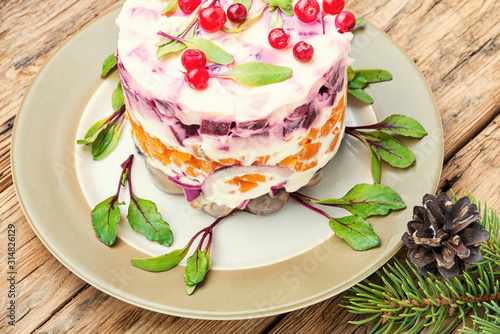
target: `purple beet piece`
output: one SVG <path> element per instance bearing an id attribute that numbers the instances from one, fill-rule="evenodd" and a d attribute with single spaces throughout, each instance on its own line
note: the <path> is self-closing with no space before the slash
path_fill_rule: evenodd
<path id="1" fill-rule="evenodd" d="M 229 134 L 231 122 L 224 121 L 220 121 L 205 119 L 201 121 L 200 133 L 203 134 L 220 136 L 224 136 Z"/>
<path id="2" fill-rule="evenodd" d="M 145 98 L 147 102 L 156 115 L 161 122 L 162 119 L 162 114 L 159 110 L 154 100 L 150 98 Z"/>
<path id="3" fill-rule="evenodd" d="M 168 101 L 154 99 L 155 103 L 158 109 L 162 114 L 173 117 L 175 116 L 175 111 L 174 104 Z"/>
<path id="4" fill-rule="evenodd" d="M 188 189 L 184 188 L 183 190 L 187 200 L 188 201 L 190 202 L 197 198 L 200 194 L 201 193 L 201 189 Z"/>
<path id="5" fill-rule="evenodd" d="M 343 63 L 344 62 L 337 62 L 324 76 L 328 86 L 335 92 L 338 92 L 342 90 L 344 85 L 344 77 L 345 67 Z"/>
<path id="6" fill-rule="evenodd" d="M 317 100 L 321 103 L 326 101 L 326 105 L 328 106 L 333 105 L 336 95 L 336 93 L 334 92 L 329 88 L 325 86 L 322 86 L 319 91 L 318 93 Z"/>
<path id="7" fill-rule="evenodd" d="M 284 138 L 290 133 L 296 130 L 301 127 L 306 129 L 310 128 L 313 123 L 317 117 L 317 111 L 312 102 L 309 102 L 298 107 L 284 120 L 283 133 Z"/>
<path id="8" fill-rule="evenodd" d="M 200 126 L 196 124 L 188 125 L 181 122 L 177 120 L 175 126 L 169 126 L 172 132 L 176 138 L 179 143 L 179 144 L 183 145 L 183 141 L 188 138 L 198 135 L 198 131 L 200 127 Z"/>

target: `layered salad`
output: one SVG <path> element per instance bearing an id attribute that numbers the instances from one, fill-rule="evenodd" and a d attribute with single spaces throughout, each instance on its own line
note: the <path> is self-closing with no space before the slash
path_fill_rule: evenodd
<path id="1" fill-rule="evenodd" d="M 338 28 L 337 15 L 325 15 L 324 8 L 316 8 L 317 2 L 304 1 L 291 3 L 292 14 L 281 2 L 255 0 L 242 4 L 225 0 L 204 2 L 179 0 L 171 10 L 165 12 L 167 2 L 158 0 L 127 0 L 117 21 L 120 30 L 116 56 L 132 135 L 138 150 L 144 155 L 150 172 L 161 188 L 170 193 L 184 194 L 194 208 L 202 209 L 215 216 L 225 215 L 236 209 L 245 210 L 258 214 L 266 214 L 279 210 L 286 201 L 289 193 L 315 184 L 321 178 L 321 169 L 334 157 L 343 136 L 347 91 L 347 68 L 351 63 L 349 55 L 352 33 Z"/>

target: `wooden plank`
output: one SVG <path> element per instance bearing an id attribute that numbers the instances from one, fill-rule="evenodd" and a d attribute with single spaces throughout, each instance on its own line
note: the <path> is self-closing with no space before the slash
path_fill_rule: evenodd
<path id="1" fill-rule="evenodd" d="M 441 192 L 445 192 L 452 188 L 456 193 L 461 193 L 463 189 L 474 194 L 478 199 L 487 201 L 490 207 L 498 208 L 500 213 L 500 198 L 499 194 L 500 184 L 500 115 L 495 118 L 493 122 L 476 137 L 473 139 L 461 150 L 444 166 L 439 187 Z"/>
<path id="2" fill-rule="evenodd" d="M 351 8 L 387 32 L 408 54 L 422 71 L 434 94 L 442 115 L 445 141 L 445 162 L 449 159 L 500 112 L 498 104 L 500 97 L 500 80 L 493 79 L 492 74 L 500 72 L 500 57 L 498 57 L 500 44 L 500 2 L 493 0 L 477 1 L 435 0 L 412 1 L 388 0 L 370 1 L 369 7 L 364 1 L 346 1 Z"/>
<path id="3" fill-rule="evenodd" d="M 33 333 L 119 333 L 131 333 L 135 334 L 150 333 L 193 333 L 258 333 L 273 323 L 276 317 L 271 317 L 247 320 L 223 321 L 215 321 L 180 318 L 145 310 L 118 300 L 92 287 L 87 287 L 74 299 L 46 323 Z"/>
<path id="4" fill-rule="evenodd" d="M 53 257 L 37 238 L 32 238 L 25 246 L 18 250 L 17 255 L 18 272 L 16 276 L 16 307 L 17 315 L 15 327 L 8 325 L 3 312 L 0 324 L 0 332 L 5 333 L 28 333 L 49 319 L 53 314 L 57 310 L 65 304 L 79 292 L 86 284 L 75 275 L 70 272 L 54 257 Z M 1 291 L 6 291 L 3 280 L 0 286 Z"/>
<path id="5" fill-rule="evenodd" d="M 111 8 L 119 6 L 124 0 L 105 0 L 101 1 L 79 0 L 62 1 L 64 0 L 38 1 L 28 0 L 30 1 L 4 1 L 0 3 L 0 10 L 2 10 L 2 20 L 0 20 L 0 33 L 2 44 L 0 51 L 0 108 L 0 125 L 5 124 L 14 117 L 20 105 L 22 98 L 34 76 L 52 53 L 69 37 L 78 31 L 86 24 Z"/>

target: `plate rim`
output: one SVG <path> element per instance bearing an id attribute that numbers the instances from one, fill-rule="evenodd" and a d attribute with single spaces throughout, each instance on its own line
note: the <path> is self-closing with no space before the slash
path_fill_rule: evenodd
<path id="1" fill-rule="evenodd" d="M 38 226 L 37 217 L 32 217 L 29 211 L 29 203 L 26 203 L 23 197 L 24 188 L 17 169 L 18 151 L 21 124 L 24 120 L 24 115 L 27 114 L 26 105 L 31 95 L 33 87 L 37 84 L 48 67 L 70 42 L 88 31 L 89 27 L 95 25 L 99 22 L 117 14 L 121 7 L 110 10 L 105 14 L 83 27 L 80 31 L 69 38 L 51 55 L 32 80 L 24 96 L 14 123 L 11 145 L 11 168 L 14 187 L 21 208 L 31 227 L 39 239 L 58 261 L 80 278 L 98 289 L 116 298 L 131 304 L 153 311 L 177 316 L 201 319 L 220 320 L 248 319 L 279 314 L 306 307 L 332 297 L 344 291 L 357 282 L 345 282 L 335 287 L 291 304 L 282 304 L 265 309 L 229 312 L 220 312 L 214 311 L 198 312 L 172 307 L 166 307 L 148 303 L 143 300 L 131 297 L 128 293 L 121 293 L 120 289 L 104 286 L 79 268 L 74 268 L 50 243 Z M 399 49 L 401 54 L 406 57 L 406 61 L 412 65 L 414 72 L 418 73 L 420 80 L 419 84 L 423 84 L 427 91 L 434 109 L 435 115 L 439 120 L 437 131 L 440 141 L 444 142 L 442 126 L 438 107 L 432 92 L 423 75 L 418 68 L 400 46 L 384 32 L 366 21 L 365 25 L 371 29 L 375 29 Z M 389 251 L 392 255 L 387 258 L 379 258 L 371 269 L 360 275 L 356 281 L 358 282 L 370 275 L 389 260 L 398 251 L 402 244 L 401 241 Z M 436 174 L 435 172 L 432 182 L 434 186 L 433 193 L 437 187 L 442 170 L 440 165 Z M 442 163 L 444 155 L 444 145 L 439 145 L 439 159 Z M 315 249 L 298 256 L 303 257 Z M 319 244 L 316 248 L 323 247 Z M 79 108 L 83 111 L 84 107 Z"/>

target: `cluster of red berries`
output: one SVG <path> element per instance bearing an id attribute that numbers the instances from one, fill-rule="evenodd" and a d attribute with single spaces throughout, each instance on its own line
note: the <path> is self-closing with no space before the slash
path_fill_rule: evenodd
<path id="1" fill-rule="evenodd" d="M 343 11 L 345 3 L 345 0 L 323 0 L 323 9 L 325 14 L 336 15 L 335 23 L 336 27 L 340 33 L 344 33 L 353 29 L 356 22 L 355 15 L 348 11 Z M 294 7 L 294 12 L 296 16 L 301 22 L 308 23 L 315 21 L 320 12 L 320 7 L 317 0 L 299 0 Z M 282 49 L 287 47 L 290 40 L 290 36 L 287 31 L 282 28 L 276 28 L 271 30 L 268 36 L 269 44 L 276 49 Z M 293 52 L 294 58 L 300 62 L 307 62 L 312 59 L 314 52 L 313 46 L 303 41 L 299 41 L 293 48 Z"/>
<path id="2" fill-rule="evenodd" d="M 198 15 L 198 18 L 201 28 L 208 32 L 217 32 L 222 28 L 228 19 L 234 23 L 242 23 L 246 18 L 248 13 L 246 7 L 240 3 L 235 3 L 228 7 L 227 14 L 222 7 L 217 5 L 212 5 L 201 9 Z M 200 5 L 202 0 L 178 0 L 178 4 L 181 11 L 186 14 L 190 14 Z"/>
<path id="3" fill-rule="evenodd" d="M 282 28 L 275 28 L 270 31 L 268 37 L 268 41 L 271 46 L 276 49 L 283 49 L 287 47 L 290 40 L 290 36 L 287 31 Z M 304 63 L 309 61 L 313 58 L 314 50 L 313 46 L 303 41 L 299 41 L 293 48 L 293 55 L 296 60 Z"/>
<path id="4" fill-rule="evenodd" d="M 354 28 L 356 21 L 355 17 L 350 11 L 343 11 L 345 4 L 345 0 L 323 0 L 323 10 L 325 14 L 336 15 L 335 24 L 339 32 L 343 33 L 351 30 Z M 308 23 L 315 21 L 320 11 L 320 7 L 317 0 L 299 0 L 294 7 L 294 13 L 301 22 Z"/>
<path id="5" fill-rule="evenodd" d="M 199 50 L 193 49 L 189 49 L 184 51 L 181 57 L 181 62 L 183 67 L 187 70 L 184 76 L 184 79 L 192 89 L 199 90 L 205 89 L 208 85 L 209 74 L 205 67 L 207 62 L 205 53 Z"/>
<path id="6" fill-rule="evenodd" d="M 228 7 L 227 14 L 222 7 L 217 5 L 212 5 L 201 9 L 198 15 L 198 18 L 201 28 L 208 32 L 216 32 L 222 29 L 228 18 L 232 23 L 242 23 L 246 18 L 248 13 L 246 7 L 240 3 L 235 3 Z M 185 80 L 191 88 L 198 90 L 202 90 L 207 87 L 208 83 L 209 75 L 205 68 L 206 62 L 206 56 L 201 50 L 188 49 L 183 54 L 181 58 L 182 64 L 187 71 L 185 74 Z M 354 16 L 351 12 L 343 10 L 345 5 L 345 0 L 323 0 L 323 7 L 324 15 L 336 15 L 335 24 L 339 32 L 342 33 L 352 30 L 355 26 L 356 20 Z M 294 12 L 296 16 L 301 22 L 308 23 L 315 21 L 321 10 L 317 0 L 299 0 L 294 7 Z M 284 28 L 275 28 L 270 31 L 268 35 L 269 44 L 276 49 L 283 49 L 287 47 L 290 41 L 290 35 Z M 313 58 L 314 52 L 313 46 L 301 40 L 293 46 L 293 55 L 296 60 L 304 63 L 309 61 Z M 178 0 L 179 7 L 183 13 L 190 14 L 201 4 L 202 0 Z"/>

